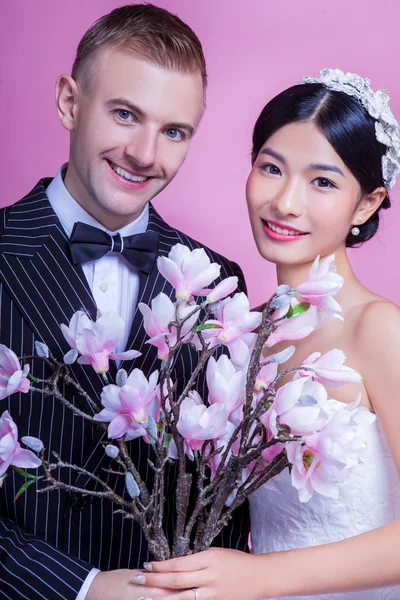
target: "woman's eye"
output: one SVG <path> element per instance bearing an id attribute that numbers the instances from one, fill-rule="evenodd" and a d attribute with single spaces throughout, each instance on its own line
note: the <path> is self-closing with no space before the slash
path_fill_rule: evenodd
<path id="1" fill-rule="evenodd" d="M 182 141 L 184 138 L 184 134 L 178 129 L 171 128 L 166 130 L 166 136 L 172 140 L 177 141 Z"/>
<path id="2" fill-rule="evenodd" d="M 129 121 L 133 120 L 133 113 L 125 109 L 118 109 L 116 112 L 116 113 L 119 118 L 120 119 L 124 121 Z"/>
<path id="3" fill-rule="evenodd" d="M 331 181 L 325 178 L 319 177 L 321 178 L 317 178 L 312 182 L 315 183 L 316 187 L 323 188 L 336 188 L 337 186 Z"/>
<path id="4" fill-rule="evenodd" d="M 261 165 L 261 170 L 270 174 L 275 175 L 281 175 L 281 171 L 280 170 L 276 165 L 270 164 L 269 163 L 267 164 Z"/>

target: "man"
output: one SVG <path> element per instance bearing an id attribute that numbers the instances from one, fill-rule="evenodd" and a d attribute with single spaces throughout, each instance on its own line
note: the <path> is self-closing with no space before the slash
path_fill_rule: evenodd
<path id="1" fill-rule="evenodd" d="M 133 5 L 120 8 L 103 17 L 90 28 L 80 42 L 71 76 L 61 75 L 56 86 L 57 110 L 62 124 L 70 133 L 70 158 L 53 180 L 43 178 L 25 198 L 0 212 L 0 339 L 20 356 L 34 354 L 34 340 L 44 341 L 55 356 L 61 356 L 69 349 L 58 324 L 68 322 L 74 312 L 83 308 L 95 319 L 96 311 L 117 310 L 128 325 L 118 352 L 131 347 L 143 353 L 133 364 L 148 374 L 157 368 L 156 349 L 147 344 L 138 302 L 149 303 L 161 290 L 172 296 L 172 289 L 158 274 L 156 265 L 131 265 L 119 251 L 109 252 L 95 261 L 72 260 L 69 242 L 76 221 L 104 230 L 120 242 L 116 250 L 122 250 L 121 238 L 150 231 L 158 233 L 157 256 L 165 256 L 177 242 L 196 249 L 202 245 L 166 224 L 149 203 L 173 179 L 184 160 L 203 113 L 206 82 L 205 62 L 200 43 L 191 29 L 171 13 L 151 5 Z M 0 551 L 0 598 L 91 600 L 137 598 L 141 593 L 129 582 L 133 570 L 149 559 L 146 541 L 137 524 L 112 512 L 116 508 L 107 500 L 57 491 L 38 494 L 32 487 L 14 504 L 13 499 L 24 478 L 14 472 L 5 479 L 1 492 Z M 54 398 L 14 394 L 8 400 L 8 409 L 18 425 L 20 434 L 40 437 L 48 451 L 57 451 L 63 459 L 104 476 L 103 467 L 110 466 L 101 444 L 102 433 L 75 416 Z M 225 545 L 244 549 L 248 534 L 247 514 L 245 510 L 224 533 Z M 98 403 L 102 381 L 91 369 L 75 364 L 73 370 L 80 383 Z M 176 362 L 174 376 L 181 389 L 193 370 L 197 354 L 187 348 Z M 143 477 L 148 480 L 149 445 L 137 440 L 130 444 L 130 451 Z M 209 257 L 222 265 L 221 276 L 238 275 L 243 289 L 243 276 L 238 266 L 208 250 Z M 62 469 L 57 477 L 82 489 L 91 483 L 81 475 Z M 66 387 L 62 392 L 85 411 L 91 410 L 85 399 Z M 166 520 L 169 533 L 173 522 L 173 478 L 167 484 L 170 499 Z M 46 376 L 41 360 L 33 361 L 33 375 Z M 121 481 L 110 473 L 108 483 L 122 494 Z M 160 592 L 149 590 L 155 598 Z"/>

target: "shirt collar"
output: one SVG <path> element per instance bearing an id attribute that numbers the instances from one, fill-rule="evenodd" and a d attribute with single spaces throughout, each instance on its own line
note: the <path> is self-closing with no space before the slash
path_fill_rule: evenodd
<path id="1" fill-rule="evenodd" d="M 67 167 L 67 163 L 61 166 L 56 175 L 47 188 L 46 193 L 50 203 L 68 237 L 72 236 L 71 235 L 74 224 L 78 221 L 101 229 L 112 235 L 120 233 L 122 237 L 139 233 L 143 233 L 147 230 L 149 218 L 149 204 L 145 205 L 144 209 L 137 219 L 129 223 L 117 231 L 110 231 L 102 225 L 81 207 L 72 196 L 67 189 L 63 180 L 63 176 Z"/>

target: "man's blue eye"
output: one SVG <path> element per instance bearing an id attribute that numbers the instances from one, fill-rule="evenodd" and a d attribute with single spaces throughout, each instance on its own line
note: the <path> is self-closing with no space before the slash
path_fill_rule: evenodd
<path id="1" fill-rule="evenodd" d="M 182 140 L 184 136 L 180 130 L 171 128 L 166 131 L 166 135 L 171 139 L 177 141 L 178 141 Z"/>
<path id="2" fill-rule="evenodd" d="M 122 119 L 127 121 L 132 115 L 133 114 L 129 111 L 124 109 L 118 109 L 117 111 L 118 117 Z"/>

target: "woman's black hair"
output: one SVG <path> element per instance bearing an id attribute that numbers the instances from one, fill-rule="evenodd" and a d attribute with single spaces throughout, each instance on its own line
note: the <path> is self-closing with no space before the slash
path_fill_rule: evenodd
<path id="1" fill-rule="evenodd" d="M 265 142 L 277 131 L 289 123 L 313 121 L 360 184 L 362 195 L 372 193 L 375 189 L 384 185 L 382 170 L 382 157 L 388 149 L 375 138 L 375 120 L 367 113 L 358 100 L 340 91 L 333 91 L 318 83 L 309 83 L 291 87 L 275 97 L 264 107 L 254 127 L 252 155 L 254 161 Z M 389 208 L 391 204 L 387 194 L 378 210 L 363 224 L 359 226 L 360 234 L 355 236 L 350 232 L 346 239 L 346 247 L 359 245 L 374 236 L 379 227 L 379 210 Z"/>

